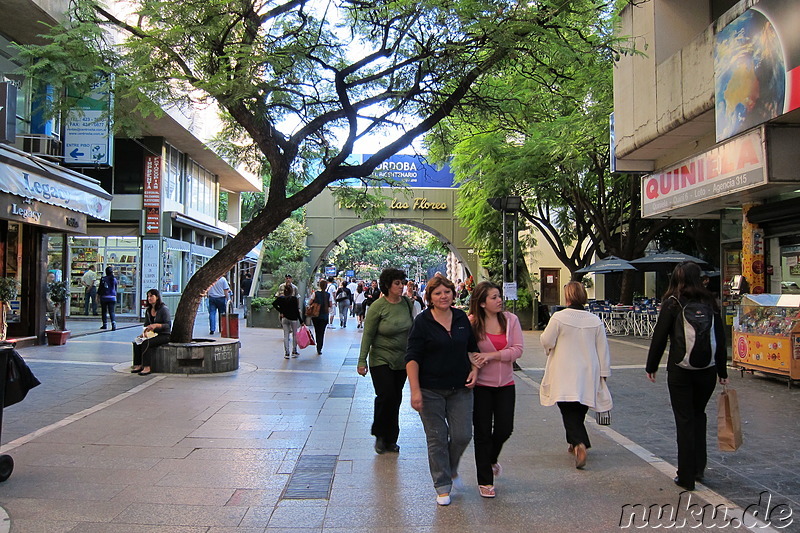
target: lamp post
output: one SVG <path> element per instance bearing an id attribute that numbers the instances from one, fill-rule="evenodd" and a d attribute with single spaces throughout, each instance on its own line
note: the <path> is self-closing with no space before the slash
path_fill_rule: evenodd
<path id="1" fill-rule="evenodd" d="M 506 196 L 501 198 L 488 198 L 487 201 L 492 208 L 502 213 L 502 279 L 504 287 L 507 280 L 507 234 L 506 213 L 513 213 L 512 228 L 512 265 L 511 280 L 517 288 L 517 247 L 518 215 L 522 205 L 522 198 L 519 196 Z M 516 297 L 512 305 L 513 310 L 516 314 Z"/>

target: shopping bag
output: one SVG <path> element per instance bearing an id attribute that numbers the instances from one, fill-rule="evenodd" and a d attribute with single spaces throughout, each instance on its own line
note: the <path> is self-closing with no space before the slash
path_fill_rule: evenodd
<path id="1" fill-rule="evenodd" d="M 302 349 L 315 344 L 313 336 L 309 328 L 304 324 L 299 327 L 297 334 L 297 343 L 298 347 Z"/>
<path id="2" fill-rule="evenodd" d="M 604 412 L 595 412 L 595 416 L 597 424 L 607 426 L 611 424 L 611 411 L 606 411 Z"/>
<path id="3" fill-rule="evenodd" d="M 718 425 L 718 446 L 721 451 L 735 451 L 741 446 L 742 442 L 741 420 L 739 411 L 737 391 L 729 388 L 726 385 L 719 397 L 717 421 Z"/>

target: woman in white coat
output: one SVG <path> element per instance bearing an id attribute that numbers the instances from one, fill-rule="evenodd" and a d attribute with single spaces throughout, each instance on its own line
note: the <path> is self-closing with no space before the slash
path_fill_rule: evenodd
<path id="1" fill-rule="evenodd" d="M 573 281 L 565 286 L 564 291 L 567 307 L 552 316 L 540 339 L 548 357 L 540 390 L 540 403 L 545 406 L 557 404 L 561 412 L 570 453 L 575 455 L 576 468 L 583 468 L 586 463 L 587 449 L 591 446 L 584 422 L 589 407 L 599 412 L 609 411 L 612 407 L 612 400 L 605 381 L 610 374 L 610 353 L 603 323 L 598 317 L 583 309 L 588 299 L 582 283 Z"/>

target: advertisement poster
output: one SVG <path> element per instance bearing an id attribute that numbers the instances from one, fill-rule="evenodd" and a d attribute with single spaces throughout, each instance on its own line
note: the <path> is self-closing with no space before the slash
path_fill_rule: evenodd
<path id="1" fill-rule="evenodd" d="M 797 30 L 800 25 L 800 11 L 796 2 L 784 0 L 762 0 L 734 20 L 716 35 L 714 52 L 716 140 L 721 141 L 800 107 L 800 34 Z"/>
<path id="2" fill-rule="evenodd" d="M 113 110 L 113 99 L 111 91 L 111 84 L 106 78 L 96 83 L 91 93 L 78 99 L 75 108 L 68 113 L 64 128 L 64 163 L 72 164 L 113 165 L 113 137 L 111 133 L 111 117 Z"/>

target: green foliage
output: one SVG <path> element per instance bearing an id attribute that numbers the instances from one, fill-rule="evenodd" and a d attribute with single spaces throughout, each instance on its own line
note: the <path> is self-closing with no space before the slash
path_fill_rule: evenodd
<path id="1" fill-rule="evenodd" d="M 392 267 L 405 270 L 410 279 L 424 279 L 429 268 L 438 266 L 445 261 L 447 249 L 442 242 L 424 230 L 405 225 L 391 224 L 378 224 L 358 231 L 347 237 L 329 253 L 328 260 L 342 269 L 354 269 L 357 277 L 364 279 L 376 279 L 384 268 Z"/>
<path id="2" fill-rule="evenodd" d="M 264 287 L 271 294 L 275 294 L 279 285 L 283 282 L 286 274 L 291 274 L 295 280 L 305 279 L 309 274 L 309 265 L 303 260 L 308 256 L 309 251 L 306 245 L 306 238 L 310 234 L 308 228 L 300 221 L 294 218 L 287 218 L 262 242 L 262 272 L 273 275 L 271 285 Z"/>
<path id="3" fill-rule="evenodd" d="M 252 310 L 257 311 L 263 308 L 269 309 L 272 305 L 273 299 L 262 297 L 254 297 L 251 301 L 251 306 Z"/>
<path id="4" fill-rule="evenodd" d="M 69 285 L 64 281 L 54 281 L 48 285 L 48 296 L 51 301 L 56 304 L 62 304 L 66 301 L 70 294 Z"/>
<path id="5" fill-rule="evenodd" d="M 576 41 L 593 40 L 596 32 L 586 31 L 613 0 L 543 0 L 525 3 L 492 0 L 401 2 L 373 0 L 345 0 L 335 3 L 259 0 L 206 0 L 202 1 L 142 0 L 122 4 L 128 11 L 118 18 L 95 0 L 71 0 L 67 20 L 43 37 L 45 45 L 24 47 L 23 53 L 29 64 L 24 73 L 32 82 L 60 86 L 68 79 L 77 94 L 85 94 L 99 74 L 113 77 L 116 107 L 115 126 L 134 137 L 136 128 L 169 104 L 186 111 L 194 104 L 219 106 L 225 122 L 219 138 L 229 144 L 228 159 L 250 165 L 252 170 L 267 176 L 266 198 L 252 217 L 252 227 L 197 271 L 189 281 L 176 311 L 173 340 L 189 342 L 201 290 L 227 270 L 261 239 L 327 187 L 347 179 L 369 180 L 379 164 L 426 132 L 460 106 L 472 109 L 481 93 L 471 91 L 474 85 L 491 85 L 494 75 L 523 62 L 531 78 L 543 77 L 545 85 L 551 82 L 549 58 L 563 56 L 580 61 L 582 50 L 570 50 Z M 350 161 L 357 142 L 372 136 L 383 136 L 385 146 L 365 161 Z M 72 103 L 67 97 L 56 102 L 56 111 L 69 109 Z"/>
<path id="6" fill-rule="evenodd" d="M 14 278 L 9 277 L 1 278 L 0 276 L 0 302 L 9 302 L 16 299 L 17 297 L 20 286 L 18 281 Z"/>
<path id="7" fill-rule="evenodd" d="M 541 55 L 519 57 L 516 63 L 504 67 L 499 75 L 486 77 L 475 89 L 476 97 L 468 113 L 455 113 L 425 138 L 432 152 L 443 159 L 452 157 L 452 167 L 461 186 L 458 216 L 468 227 L 470 238 L 476 247 L 498 249 L 500 241 L 495 229 L 500 227 L 500 215 L 486 204 L 488 197 L 523 196 L 524 202 L 520 215 L 554 251 L 559 260 L 573 272 L 589 263 L 597 250 L 631 258 L 670 222 L 642 220 L 639 211 L 639 192 L 636 180 L 626 175 L 612 174 L 609 167 L 609 115 L 613 109 L 612 62 L 623 45 L 613 37 L 611 5 L 576 3 L 571 4 L 570 20 L 584 28 L 582 33 L 561 33 Z"/>

